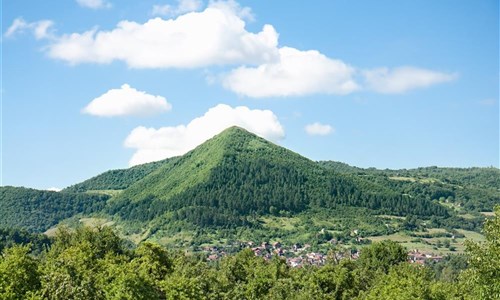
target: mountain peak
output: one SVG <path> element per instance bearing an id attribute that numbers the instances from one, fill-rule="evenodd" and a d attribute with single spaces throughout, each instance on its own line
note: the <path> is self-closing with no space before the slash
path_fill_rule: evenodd
<path id="1" fill-rule="evenodd" d="M 228 127 L 224 130 L 221 132 L 232 132 L 230 131 L 236 132 L 238 131 L 249 132 L 249 131 L 241 127 L 236 125 L 231 125 L 233 126 Z"/>
<path id="2" fill-rule="evenodd" d="M 226 152 L 231 149 L 239 149 L 236 151 L 240 151 L 247 147 L 253 148 L 253 146 L 260 145 L 261 147 L 265 145 L 275 145 L 263 138 L 241 127 L 237 126 L 232 126 L 227 128 L 221 132 L 189 152 L 204 152 L 208 151 L 213 152 Z"/>
<path id="3" fill-rule="evenodd" d="M 234 125 L 232 126 L 227 128 L 215 136 L 224 136 L 243 135 L 241 136 L 246 135 L 254 137 L 257 137 L 257 135 L 241 127 Z"/>

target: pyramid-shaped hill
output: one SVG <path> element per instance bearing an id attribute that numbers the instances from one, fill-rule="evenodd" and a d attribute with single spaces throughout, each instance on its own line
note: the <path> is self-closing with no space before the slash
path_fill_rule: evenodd
<path id="1" fill-rule="evenodd" d="M 245 219 L 245 216 L 284 213 L 294 214 L 310 208 L 330 208 L 340 205 L 366 207 L 394 214 L 405 215 L 409 213 L 423 215 L 435 214 L 440 215 L 446 214 L 445 209 L 428 201 L 407 198 L 388 189 L 348 175 L 337 174 L 302 156 L 285 148 L 278 146 L 239 127 L 231 127 L 176 160 L 169 160 L 155 171 L 133 184 L 111 200 L 109 211 L 118 214 L 125 219 L 151 220 L 169 211 L 182 218 L 203 224 L 224 225 L 233 225 Z"/>

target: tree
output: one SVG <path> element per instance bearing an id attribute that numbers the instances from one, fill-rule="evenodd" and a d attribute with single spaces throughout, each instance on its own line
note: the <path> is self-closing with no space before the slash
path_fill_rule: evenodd
<path id="1" fill-rule="evenodd" d="M 459 295 L 454 285 L 451 283 L 438 282 L 434 281 L 432 272 L 429 268 L 407 264 L 400 264 L 391 268 L 389 273 L 376 278 L 374 285 L 364 294 L 359 298 L 369 300 L 391 300 L 395 299 L 402 300 L 435 300 L 456 299 Z"/>
<path id="2" fill-rule="evenodd" d="M 137 272 L 134 264 L 127 262 L 127 258 L 111 255 L 101 262 L 103 266 L 102 270 L 98 278 L 100 281 L 99 288 L 104 291 L 107 299 L 114 299 L 118 300 L 127 299 L 138 299 L 151 300 L 162 299 L 160 289 L 155 286 L 152 279 Z"/>
<path id="3" fill-rule="evenodd" d="M 495 217 L 486 221 L 484 227 L 484 231 L 486 239 L 485 243 L 475 243 L 471 241 L 466 241 L 466 251 L 469 256 L 469 268 L 461 274 L 460 279 L 466 299 L 500 299 L 500 206 L 495 207 Z"/>
<path id="4" fill-rule="evenodd" d="M 42 271 L 44 275 L 42 278 L 42 293 L 45 298 L 54 299 L 103 299 L 104 295 L 98 288 L 97 284 L 100 264 L 96 261 L 93 250 L 93 246 L 89 241 L 84 241 L 78 245 L 72 245 L 58 253 L 50 251 L 42 267 Z"/>
<path id="5" fill-rule="evenodd" d="M 41 278 L 41 293 L 45 298 L 54 299 L 104 299 L 106 296 L 106 289 L 101 288 L 111 281 L 110 277 L 117 275 L 120 280 L 120 272 L 112 272 L 113 268 L 107 262 L 113 260 L 113 256 L 118 256 L 125 252 L 122 246 L 122 240 L 109 228 L 94 228 L 82 227 L 73 232 L 67 229 L 61 229 L 56 236 L 56 240 L 50 250 L 46 255 L 41 268 L 43 275 Z M 123 267 L 129 259 L 123 258 L 120 263 Z M 112 276 L 105 276 L 106 272 L 111 272 Z"/>
<path id="6" fill-rule="evenodd" d="M 40 288 L 40 282 L 38 268 L 38 261 L 29 255 L 30 247 L 29 245 L 24 246 L 18 245 L 13 246 L 13 247 L 5 249 L 0 259 L 0 299 L 25 299 L 27 294 Z"/>
<path id="7" fill-rule="evenodd" d="M 361 266 L 366 269 L 372 271 L 381 271 L 387 273 L 390 267 L 406 261 L 408 257 L 406 249 L 404 247 L 393 241 L 386 240 L 379 243 L 375 243 L 369 246 L 364 248 L 361 252 L 360 257 L 358 261 Z"/>
<path id="8" fill-rule="evenodd" d="M 430 277 L 424 269 L 407 264 L 402 264 L 391 269 L 388 274 L 383 275 L 379 277 L 363 299 L 399 299 L 401 300 L 406 299 L 410 300 L 417 299 L 429 299 L 430 289 L 427 283 L 430 281 Z"/>
<path id="9" fill-rule="evenodd" d="M 132 260 L 132 264 L 137 272 L 145 277 L 148 277 L 152 279 L 157 282 L 163 279 L 166 275 L 172 271 L 173 266 L 173 262 L 168 253 L 165 249 L 158 245 L 149 242 L 145 242 L 140 245 L 135 251 L 135 255 L 136 257 Z"/>
<path id="10" fill-rule="evenodd" d="M 301 279 L 301 281 L 305 281 L 305 290 L 311 299 L 352 299 L 358 294 L 361 288 L 359 278 L 354 270 L 355 270 L 355 266 L 353 262 L 348 260 L 342 260 L 340 264 L 334 265 L 332 264 L 324 266 L 319 269 L 313 269 L 313 272 L 308 280 Z"/>

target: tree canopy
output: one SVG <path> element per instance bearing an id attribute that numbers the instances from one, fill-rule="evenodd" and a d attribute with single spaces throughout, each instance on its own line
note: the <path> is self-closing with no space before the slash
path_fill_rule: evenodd
<path id="1" fill-rule="evenodd" d="M 30 252 L 29 245 L 14 245 L 3 250 L 0 259 L 0 299 L 500 299 L 499 235 L 500 231 L 500 208 L 497 208 L 495 218 L 486 222 L 484 228 L 487 240 L 481 244 L 470 243 L 467 248 L 469 266 L 459 277 L 448 281 L 437 279 L 432 267 L 412 265 L 406 262 L 405 249 L 393 242 L 376 243 L 364 248 L 359 260 L 344 259 L 338 262 L 333 261 L 321 267 L 290 268 L 280 257 L 268 261 L 256 256 L 248 249 L 227 257 L 214 264 L 205 261 L 203 257 L 170 251 L 151 243 L 144 243 L 135 249 L 128 249 L 121 239 L 108 227 L 93 229 L 84 226 L 74 231 L 61 229 L 46 254 L 33 256 Z"/>

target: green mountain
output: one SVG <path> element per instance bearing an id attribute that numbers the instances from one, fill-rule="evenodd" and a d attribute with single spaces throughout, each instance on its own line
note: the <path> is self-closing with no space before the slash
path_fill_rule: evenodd
<path id="1" fill-rule="evenodd" d="M 246 240 L 259 241 L 275 239 L 292 243 L 300 242 L 326 245 L 333 239 L 356 245 L 363 242 L 359 237 L 385 236 L 403 241 L 413 248 L 438 247 L 442 239 L 448 239 L 454 247 L 463 247 L 461 239 L 476 234 L 492 207 L 500 202 L 499 170 L 495 168 L 454 169 L 433 167 L 410 170 L 391 170 L 363 169 L 336 162 L 315 162 L 237 127 L 231 127 L 183 156 L 121 170 L 112 170 L 67 188 L 59 193 L 22 188 L 0 187 L 0 227 L 26 229 L 32 232 L 42 232 L 55 225 L 62 223 L 71 226 L 79 224 L 111 224 L 120 234 L 136 243 L 147 239 L 157 241 L 165 245 L 184 247 L 211 244 L 223 245 L 232 240 Z"/>
<path id="2" fill-rule="evenodd" d="M 147 221 L 161 216 L 167 212 L 173 212 L 176 218 L 190 221 L 199 225 L 233 226 L 245 224 L 248 216 L 261 215 L 296 214 L 312 208 L 334 208 L 340 206 L 364 207 L 388 214 L 403 215 L 409 214 L 447 216 L 447 210 L 442 206 L 423 199 L 413 199 L 387 188 L 357 177 L 340 173 L 322 166 L 285 148 L 278 146 L 243 129 L 233 126 L 178 159 L 167 161 L 160 167 L 132 185 L 110 200 L 109 213 L 119 215 L 124 219 L 135 219 L 141 221 Z"/>

